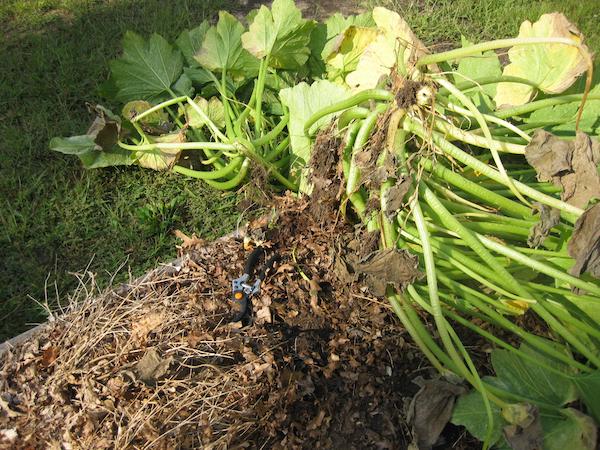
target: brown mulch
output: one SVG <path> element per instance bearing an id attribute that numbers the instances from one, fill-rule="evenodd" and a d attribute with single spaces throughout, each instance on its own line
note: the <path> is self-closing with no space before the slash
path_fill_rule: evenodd
<path id="1" fill-rule="evenodd" d="M 433 373 L 385 302 L 373 296 L 359 283 L 340 283 L 334 271 L 336 256 L 333 244 L 339 236 L 352 232 L 346 225 L 314 220 L 304 205 L 285 198 L 279 204 L 277 215 L 252 226 L 248 234 L 281 257 L 272 274 L 267 277 L 260 295 L 254 298 L 251 313 L 241 322 L 231 323 L 231 279 L 240 274 L 249 251 L 240 239 L 226 239 L 207 245 L 196 239 L 185 241 L 179 266 L 158 272 L 133 284 L 98 294 L 83 284 L 62 315 L 57 315 L 43 332 L 4 355 L 0 370 L 0 442 L 7 448 L 376 448 L 407 448 L 412 438 L 405 418 L 406 406 L 419 387 L 410 381 L 419 375 L 430 377 Z"/>

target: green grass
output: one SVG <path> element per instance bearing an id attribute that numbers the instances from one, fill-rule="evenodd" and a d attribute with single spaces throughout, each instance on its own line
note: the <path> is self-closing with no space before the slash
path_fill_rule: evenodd
<path id="1" fill-rule="evenodd" d="M 238 2 L 198 0 L 115 0 L 109 1 L 79 0 L 5 0 L 0 4 L 2 73 L 0 86 L 0 340 L 22 331 L 31 323 L 44 320 L 43 311 L 33 299 L 43 302 L 46 285 L 50 301 L 54 301 L 54 284 L 63 299 L 77 282 L 70 273 L 86 269 L 95 272 L 101 285 L 107 284 L 113 271 L 126 261 L 135 277 L 158 263 L 175 257 L 175 240 L 171 232 L 175 228 L 207 238 L 214 238 L 232 229 L 238 217 L 237 196 L 213 191 L 198 181 L 189 181 L 172 174 L 159 174 L 134 168 L 83 171 L 75 157 L 68 157 L 48 151 L 48 140 L 54 136 L 79 134 L 87 128 L 91 118 L 84 103 L 103 102 L 96 91 L 107 76 L 108 61 L 119 54 L 121 36 L 128 28 L 143 34 L 157 32 L 172 40 L 184 28 L 193 26 L 206 17 L 214 18 L 217 10 Z M 473 1 L 469 0 L 421 0 L 413 1 L 378 2 L 395 8 L 403 15 L 426 44 L 457 42 L 462 34 L 475 41 L 515 35 L 523 19 L 536 19 L 541 13 L 556 10 L 564 12 L 587 36 L 593 49 L 600 48 L 600 31 L 596 26 L 599 17 L 591 2 L 541 0 L 536 2 L 520 0 Z M 128 275 L 126 269 L 116 280 L 125 280 Z"/>

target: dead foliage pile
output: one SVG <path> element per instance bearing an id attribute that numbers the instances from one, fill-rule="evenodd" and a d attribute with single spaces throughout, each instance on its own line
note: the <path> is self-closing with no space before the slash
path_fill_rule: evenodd
<path id="1" fill-rule="evenodd" d="M 249 235 L 280 256 L 279 263 L 265 281 L 260 295 L 253 299 L 252 312 L 241 322 L 232 322 L 231 279 L 240 275 L 248 252 L 240 239 L 221 240 L 208 245 L 196 239 L 185 240 L 180 259 L 133 283 L 101 294 L 88 290 L 83 283 L 68 308 L 36 336 L 4 355 L 0 372 L 0 446 L 15 448 L 308 448 L 406 448 L 412 438 L 404 418 L 408 400 L 419 389 L 410 380 L 430 372 L 418 351 L 405 341 L 406 335 L 385 303 L 370 294 L 360 281 L 348 284 L 348 269 L 344 270 L 343 281 L 339 278 L 340 255 L 334 243 L 347 242 L 354 231 L 331 220 L 325 225 L 306 212 L 307 205 L 284 198 L 277 207 L 277 215 L 250 226 Z"/>

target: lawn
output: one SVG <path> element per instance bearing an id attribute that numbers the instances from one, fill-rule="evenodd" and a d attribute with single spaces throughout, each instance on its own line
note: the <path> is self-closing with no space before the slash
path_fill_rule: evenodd
<path id="1" fill-rule="evenodd" d="M 71 273 L 86 270 L 96 273 L 99 285 L 106 286 L 120 266 L 114 280 L 123 281 L 175 256 L 174 228 L 206 238 L 214 238 L 232 229 L 241 216 L 237 204 L 243 194 L 217 192 L 196 181 L 190 181 L 174 174 L 159 174 L 134 168 L 87 171 L 81 169 L 78 160 L 50 152 L 47 143 L 52 136 L 79 134 L 87 128 L 90 118 L 85 103 L 103 102 L 97 90 L 107 76 L 108 61 L 119 54 L 121 36 L 128 28 L 144 35 L 156 31 L 172 41 L 182 29 L 193 26 L 205 18 L 214 18 L 218 9 L 226 9 L 239 2 L 196 0 L 159 1 L 155 0 L 4 0 L 0 6 L 0 18 L 3 24 L 0 52 L 3 70 L 0 82 L 0 187 L 0 340 L 24 330 L 30 324 L 44 320 L 42 302 L 64 301 L 78 280 Z M 596 25 L 600 15 L 590 2 L 543 0 L 533 2 L 522 0 L 421 0 L 417 1 L 395 0 L 381 3 L 400 12 L 426 44 L 447 46 L 459 41 L 461 33 L 472 41 L 516 35 L 521 20 L 536 19 L 542 12 L 563 11 L 583 32 L 594 50 L 600 49 L 600 32 Z"/>

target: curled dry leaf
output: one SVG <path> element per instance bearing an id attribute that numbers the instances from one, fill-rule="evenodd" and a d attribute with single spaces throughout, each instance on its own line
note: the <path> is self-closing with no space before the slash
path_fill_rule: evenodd
<path id="1" fill-rule="evenodd" d="M 600 203 L 588 209 L 576 222 L 573 234 L 568 245 L 569 255 L 575 259 L 575 263 L 570 272 L 575 276 L 579 276 L 583 273 L 587 272 L 596 278 L 600 278 Z"/>
<path id="2" fill-rule="evenodd" d="M 161 324 L 164 318 L 161 313 L 152 312 L 137 320 L 133 323 L 132 328 L 132 336 L 134 340 L 139 341 L 144 341 L 149 333 Z"/>
<path id="3" fill-rule="evenodd" d="M 422 450 L 429 449 L 437 442 L 442 431 L 451 418 L 456 398 L 466 392 L 466 388 L 441 380 L 425 380 L 418 378 L 413 381 L 422 387 L 413 398 L 410 404 L 407 418 L 413 427 L 414 437 L 418 448 Z"/>
<path id="4" fill-rule="evenodd" d="M 56 359 L 58 356 L 59 352 L 59 348 L 55 346 L 51 346 L 47 348 L 46 348 L 43 353 L 42 355 L 41 364 L 43 367 L 48 367 L 53 364 Z"/>
<path id="5" fill-rule="evenodd" d="M 540 218 L 538 222 L 531 228 L 527 242 L 530 247 L 537 247 L 541 245 L 550 232 L 552 228 L 559 224 L 560 220 L 560 210 L 548 206 L 538 202 L 533 203 L 533 210 L 539 212 Z"/>
<path id="6" fill-rule="evenodd" d="M 561 200 L 580 208 L 585 208 L 589 201 L 594 198 L 600 198 L 600 176 L 596 167 L 600 162 L 600 144 L 584 133 L 578 132 L 574 141 L 565 141 L 540 128 L 536 132 L 525 150 L 525 156 L 528 162 L 536 170 L 539 181 L 550 181 L 563 189 Z"/>
<path id="7" fill-rule="evenodd" d="M 399 289 L 421 277 L 422 275 L 418 268 L 418 258 L 404 250 L 396 249 L 387 249 L 374 252 L 366 258 L 366 260 L 356 265 L 355 272 L 366 275 L 366 281 L 369 287 L 375 295 L 381 296 L 385 295 L 386 287 L 390 284 Z"/>
<path id="8" fill-rule="evenodd" d="M 167 373 L 170 365 L 173 360 L 173 358 L 162 359 L 155 348 L 151 348 L 145 352 L 144 356 L 139 360 L 135 366 L 135 371 L 138 377 L 146 384 L 153 384 Z"/>
<path id="9" fill-rule="evenodd" d="M 199 238 L 194 234 L 190 237 L 180 230 L 174 230 L 174 236 L 182 241 L 181 249 L 188 250 L 192 249 L 198 246 L 204 246 L 205 242 L 203 239 Z"/>

